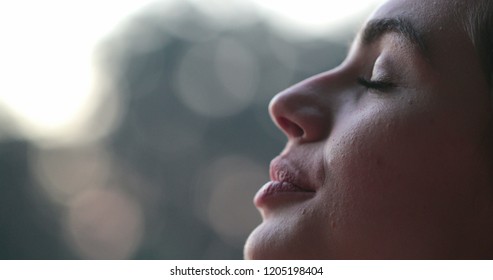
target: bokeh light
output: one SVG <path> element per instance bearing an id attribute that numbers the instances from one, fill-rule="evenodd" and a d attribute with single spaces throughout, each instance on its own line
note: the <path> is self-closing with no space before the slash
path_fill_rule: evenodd
<path id="1" fill-rule="evenodd" d="M 297 40 L 323 36 L 329 36 L 340 35 L 344 29 L 345 25 L 358 23 L 373 9 L 384 0 L 347 0 L 343 1 L 337 0 L 328 0 L 322 1 L 316 0 L 294 1 L 272 0 L 253 0 L 258 7 L 268 16 L 273 27 L 286 37 Z"/>
<path id="2" fill-rule="evenodd" d="M 225 241 L 233 245 L 241 248 L 247 236 L 260 221 L 260 216 L 252 207 L 252 200 L 255 193 L 253 186 L 259 187 L 268 180 L 267 172 L 265 166 L 252 160 L 247 157 L 239 155 L 227 155 L 216 159 L 202 171 L 197 183 L 195 199 L 197 214 L 211 225 L 215 232 L 221 236 Z"/>
<path id="3" fill-rule="evenodd" d="M 138 246 L 143 233 L 143 218 L 140 205 L 131 197 L 120 191 L 106 189 L 104 190 L 89 190 L 72 201 L 69 207 L 65 222 L 67 238 L 72 246 L 82 257 L 90 259 L 124 259 L 131 258 Z"/>
<path id="4" fill-rule="evenodd" d="M 345 56 L 349 39 L 377 1 L 180 0 L 71 1 L 50 0 L 46 1 L 8 1 L 0 3 L 0 33 L 2 37 L 0 76 L 0 186 L 0 258 L 145 259 L 236 259 L 242 258 L 242 245 L 249 233 L 261 220 L 252 202 L 254 194 L 268 179 L 268 164 L 283 148 L 286 138 L 271 121 L 267 111 L 268 102 L 279 91 L 310 76 L 335 67 Z"/>
<path id="5" fill-rule="evenodd" d="M 32 162 L 33 172 L 40 183 L 47 196 L 54 201 L 63 205 L 67 205 L 80 194 L 91 189 L 100 188 L 106 186 L 109 182 L 114 168 L 111 157 L 105 149 L 99 146 L 86 146 L 76 149 L 72 148 L 58 149 L 40 149 L 32 153 Z"/>
<path id="6" fill-rule="evenodd" d="M 210 0 L 206 1 L 200 0 L 187 0 L 193 5 L 210 20 L 207 21 L 217 29 L 222 30 L 231 30 L 243 28 L 256 23 L 260 20 L 257 7 L 253 1 L 245 0 Z"/>
<path id="7" fill-rule="evenodd" d="M 202 43 L 191 49 L 186 53 L 178 69 L 177 78 L 177 89 L 180 94 L 179 96 L 187 107 L 198 114 L 211 117 L 218 116 L 222 117 L 238 113 L 249 105 L 252 101 L 257 89 L 258 77 L 258 65 L 256 61 L 256 57 L 242 44 L 232 39 L 222 39 L 217 41 Z"/>
<path id="8" fill-rule="evenodd" d="M 98 94 L 95 82 L 98 78 L 93 64 L 92 53 L 99 40 L 106 34 L 115 28 L 121 18 L 134 12 L 147 1 L 106 1 L 99 3 L 91 2 L 50 0 L 41 2 L 37 1 L 8 1 L 0 3 L 0 34 L 2 34 L 2 48 L 0 54 L 0 75 L 4 77 L 0 83 L 0 106 L 10 114 L 17 125 L 17 131 L 24 137 L 37 141 L 45 142 L 51 140 L 55 142 L 76 141 L 72 135 L 83 136 L 82 130 L 87 133 L 88 123 L 104 96 Z"/>

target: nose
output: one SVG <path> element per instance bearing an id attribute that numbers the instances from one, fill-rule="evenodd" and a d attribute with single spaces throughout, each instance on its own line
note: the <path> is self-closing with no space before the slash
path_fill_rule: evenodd
<path id="1" fill-rule="evenodd" d="M 333 90 L 328 87 L 326 76 L 317 76 L 301 82 L 277 94 L 271 101 L 269 105 L 269 110 L 271 117 L 274 122 L 287 136 L 289 140 L 297 140 L 301 142 L 312 142 L 319 141 L 325 138 L 329 135 L 333 120 L 334 108 L 334 95 L 328 92 Z"/>

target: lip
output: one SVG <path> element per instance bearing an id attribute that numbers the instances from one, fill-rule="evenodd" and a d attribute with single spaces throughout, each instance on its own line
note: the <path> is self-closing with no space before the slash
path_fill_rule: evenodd
<path id="1" fill-rule="evenodd" d="M 274 181 L 270 181 L 263 186 L 257 193 L 255 196 L 254 201 L 255 206 L 259 208 L 263 208 L 277 205 L 285 203 L 289 203 L 290 201 L 313 197 L 315 193 L 315 191 L 304 189 L 292 183 L 288 182 Z"/>
<path id="2" fill-rule="evenodd" d="M 316 191 L 309 183 L 303 172 L 292 163 L 281 157 L 277 157 L 270 163 L 270 173 L 271 181 L 262 186 L 255 196 L 254 203 L 257 208 L 270 208 L 281 204 L 292 203 L 296 201 L 307 199 L 313 197 Z"/>

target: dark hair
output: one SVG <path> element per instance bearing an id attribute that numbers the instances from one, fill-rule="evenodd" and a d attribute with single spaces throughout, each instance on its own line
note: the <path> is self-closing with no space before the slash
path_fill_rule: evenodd
<path id="1" fill-rule="evenodd" d="M 467 6 L 467 15 L 464 22 L 464 26 L 474 45 L 479 56 L 481 64 L 487 80 L 491 88 L 493 88 L 493 0 L 483 0 L 471 1 L 465 1 Z"/>

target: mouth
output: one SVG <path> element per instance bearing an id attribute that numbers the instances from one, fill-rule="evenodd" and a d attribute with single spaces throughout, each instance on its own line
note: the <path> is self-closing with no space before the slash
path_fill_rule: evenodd
<path id="1" fill-rule="evenodd" d="M 288 182 L 270 181 L 263 186 L 257 193 L 254 199 L 254 203 L 257 208 L 267 208 L 290 202 L 290 201 L 313 197 L 315 193 L 315 191 L 304 189 L 298 186 Z"/>
<path id="2" fill-rule="evenodd" d="M 309 180 L 305 179 L 302 171 L 295 167 L 290 163 L 283 159 L 278 157 L 271 162 L 270 173 L 271 181 L 262 186 L 255 196 L 254 203 L 257 208 L 272 208 L 302 200 L 305 200 L 314 197 L 316 190 L 309 184 Z"/>

